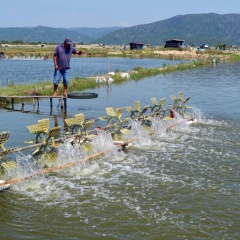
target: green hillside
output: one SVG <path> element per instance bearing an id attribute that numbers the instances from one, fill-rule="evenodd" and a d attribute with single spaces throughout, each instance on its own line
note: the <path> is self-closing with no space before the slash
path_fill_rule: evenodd
<path id="1" fill-rule="evenodd" d="M 148 24 L 144 24 L 118 30 L 108 34 L 94 41 L 95 42 L 100 42 L 106 44 L 127 44 L 130 42 L 141 42 L 148 44 L 164 45 L 166 40 L 174 38 L 183 39 L 187 45 L 198 45 L 202 43 L 210 45 L 215 45 L 218 43 L 224 43 L 230 45 L 240 45 L 240 31 L 239 27 L 240 23 L 240 14 L 229 14 L 221 15 L 213 13 L 207 14 L 196 14 L 180 15 L 164 20 Z"/>
<path id="2" fill-rule="evenodd" d="M 8 28 L 0 28 L 0 41 L 12 41 L 21 40 L 28 43 L 36 42 L 57 43 L 62 43 L 65 38 L 68 37 L 72 38 L 73 42 L 80 42 L 89 43 L 93 41 L 93 39 L 85 35 L 78 32 L 63 28 L 53 28 L 42 26 L 37 26 L 39 27 L 29 28 L 14 28 L 16 27 Z"/>
<path id="3" fill-rule="evenodd" d="M 85 27 L 82 27 L 78 28 L 69 28 L 72 30 L 76 32 L 78 32 L 93 39 L 97 39 L 103 36 L 112 32 L 123 28 L 124 27 L 110 27 L 94 28 Z"/>
<path id="4" fill-rule="evenodd" d="M 164 20 L 148 24 L 142 24 L 126 28 L 120 27 L 98 28 L 71 28 L 67 29 L 63 28 L 53 28 L 40 26 L 32 28 L 0 28 L 0 41 L 10 41 L 21 40 L 30 43 L 36 42 L 49 43 L 59 43 L 63 41 L 65 37 L 70 37 L 74 42 L 87 43 L 97 43 L 117 45 L 124 44 L 128 45 L 131 42 L 141 42 L 145 44 L 164 45 L 166 40 L 174 38 L 185 40 L 185 45 L 193 45 L 197 46 L 204 43 L 214 47 L 218 43 L 230 45 L 240 45 L 240 14 L 225 14 L 223 15 L 212 13 L 206 14 L 190 14 L 177 16 Z"/>

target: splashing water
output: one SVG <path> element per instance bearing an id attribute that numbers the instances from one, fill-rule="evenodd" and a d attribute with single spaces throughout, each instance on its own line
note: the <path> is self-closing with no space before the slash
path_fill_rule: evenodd
<path id="1" fill-rule="evenodd" d="M 197 117 L 197 121 L 200 123 L 207 121 L 206 120 L 206 119 L 203 112 L 199 109 L 195 107 L 192 107 L 193 115 L 196 119 Z"/>
<path id="2" fill-rule="evenodd" d="M 110 134 L 103 130 L 97 129 L 97 136 L 93 138 L 91 144 L 93 153 L 101 152 L 105 151 L 108 157 L 108 155 L 112 155 L 116 156 L 117 154 L 117 149 L 114 144 L 113 140 Z M 110 150 L 108 151 L 105 150 Z"/>
<path id="3" fill-rule="evenodd" d="M 16 171 L 16 176 L 14 177 L 22 177 L 41 172 L 42 170 L 41 166 L 39 164 L 36 159 L 35 159 L 30 155 L 25 155 L 19 152 L 18 156 L 17 154 L 16 157 L 17 166 Z"/>
<path id="4" fill-rule="evenodd" d="M 10 170 L 6 170 L 5 176 L 6 180 L 13 179 L 17 180 L 27 178 L 23 181 L 20 181 L 13 185 L 13 189 L 20 191 L 26 190 L 26 188 L 29 192 L 31 189 L 35 189 L 36 187 L 41 185 L 41 183 L 46 182 L 46 180 L 45 175 L 41 166 L 37 160 L 33 158 L 31 154 L 25 155 L 20 152 L 16 152 L 18 153 L 15 153 L 16 160 L 16 164 L 17 164 L 16 168 Z"/>
<path id="5" fill-rule="evenodd" d="M 131 120 L 129 123 L 131 127 L 131 130 L 127 137 L 130 141 L 132 139 L 136 139 L 136 141 L 134 141 L 134 145 L 150 145 L 152 141 L 151 142 L 151 138 L 147 131 L 143 129 L 140 122 L 136 120 Z"/>
<path id="6" fill-rule="evenodd" d="M 165 135 L 167 131 L 166 124 L 165 125 L 164 120 L 157 117 L 153 117 L 151 120 L 152 124 L 151 127 L 151 131 L 156 133 L 157 134 L 161 134 Z"/>
<path id="7" fill-rule="evenodd" d="M 20 152 L 16 152 L 15 155 L 16 167 L 11 169 L 5 169 L 3 177 L 6 180 L 17 178 L 24 178 L 24 177 L 37 175 L 41 177 L 44 177 L 41 166 L 31 155 L 24 155 L 24 154 Z"/>
<path id="8" fill-rule="evenodd" d="M 178 130 L 187 128 L 188 126 L 188 125 L 186 121 L 177 111 L 173 110 L 172 109 L 174 116 L 175 117 L 170 120 L 167 120 L 167 128 L 170 129 Z"/>
<path id="9" fill-rule="evenodd" d="M 67 164 L 67 163 L 81 159 L 82 159 L 86 158 L 87 154 L 86 153 L 80 144 L 74 143 L 69 142 L 71 141 L 66 141 L 63 145 L 59 146 L 58 149 L 57 159 L 55 161 L 57 166 L 58 165 Z"/>
<path id="10" fill-rule="evenodd" d="M 65 139 L 65 143 L 57 147 L 57 152 L 56 156 L 54 160 L 47 159 L 37 161 L 30 155 L 24 155 L 19 153 L 17 160 L 18 166 L 17 170 L 12 171 L 8 171 L 7 179 L 34 175 L 35 174 L 41 177 L 45 177 L 44 174 L 43 169 L 46 165 L 51 168 L 52 167 L 56 167 L 76 161 L 78 162 L 73 165 L 81 165 L 90 154 L 103 153 L 105 157 L 114 156 L 119 156 L 118 148 L 114 144 L 112 137 L 110 134 L 103 130 L 97 129 L 97 134 L 89 143 L 90 147 L 89 152 L 81 145 Z M 148 148 L 149 146 L 154 145 L 152 137 L 149 134 L 149 132 L 154 132 L 154 139 L 157 140 L 156 134 L 164 138 L 168 135 L 167 132 L 166 121 L 153 116 L 151 129 L 144 129 L 140 122 L 135 120 L 130 121 L 131 130 L 129 134 L 127 134 L 127 140 L 134 140 L 134 146 L 141 147 L 139 146 L 144 146 Z M 182 123 L 183 119 L 178 113 L 174 112 L 176 119 L 173 121 Z M 76 168 L 72 169 L 76 171 Z M 183 126 L 186 127 L 186 124 Z"/>

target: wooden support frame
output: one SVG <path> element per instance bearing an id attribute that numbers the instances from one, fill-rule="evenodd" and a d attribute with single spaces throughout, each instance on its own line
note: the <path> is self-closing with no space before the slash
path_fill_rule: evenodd
<path id="1" fill-rule="evenodd" d="M 63 105 L 61 107 L 65 109 L 66 111 L 67 107 L 67 97 L 59 96 L 55 97 L 49 96 L 0 96 L 0 98 L 8 99 L 10 98 L 11 100 L 12 108 L 14 108 L 14 100 L 17 99 L 21 99 L 22 101 L 22 106 L 24 106 L 24 99 L 31 99 L 36 100 L 36 103 L 39 108 L 39 99 L 44 99 L 45 97 L 45 99 L 49 98 L 50 100 L 50 108 L 54 107 L 53 106 L 53 102 L 52 104 L 53 100 L 52 99 L 54 98 L 59 99 L 63 101 Z"/>

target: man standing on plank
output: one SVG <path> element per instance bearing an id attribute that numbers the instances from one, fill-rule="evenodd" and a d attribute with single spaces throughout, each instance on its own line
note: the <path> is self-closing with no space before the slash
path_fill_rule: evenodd
<path id="1" fill-rule="evenodd" d="M 72 41 L 70 38 L 66 38 L 63 43 L 56 46 L 53 56 L 54 66 L 55 69 L 54 74 L 53 85 L 54 83 L 54 90 L 52 98 L 57 96 L 57 92 L 58 86 L 61 80 L 62 77 L 63 79 L 63 96 L 67 98 L 67 90 L 70 80 L 70 59 L 72 54 L 76 54 L 81 55 L 85 53 L 84 49 L 79 51 L 74 47 L 72 45 Z"/>

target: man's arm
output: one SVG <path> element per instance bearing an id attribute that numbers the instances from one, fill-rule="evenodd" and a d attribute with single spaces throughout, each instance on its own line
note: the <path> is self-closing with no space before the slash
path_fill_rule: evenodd
<path id="1" fill-rule="evenodd" d="M 78 49 L 76 53 L 79 55 L 82 55 L 86 53 L 84 50 L 80 50 L 79 52 Z"/>
<path id="2" fill-rule="evenodd" d="M 54 67 L 57 71 L 58 68 L 57 61 L 57 56 L 54 55 L 53 57 Z"/>

